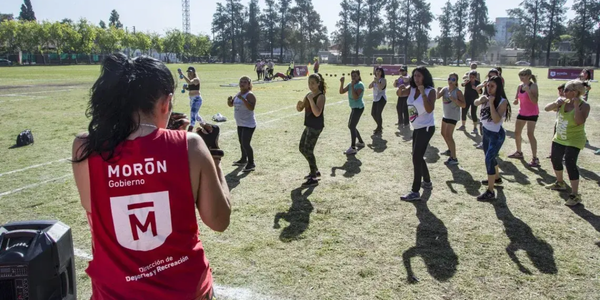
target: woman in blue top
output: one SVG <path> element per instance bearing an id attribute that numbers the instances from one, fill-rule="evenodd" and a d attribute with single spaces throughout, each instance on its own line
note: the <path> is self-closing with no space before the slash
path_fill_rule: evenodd
<path id="1" fill-rule="evenodd" d="M 352 82 L 344 87 L 345 77 L 340 77 L 340 86 L 339 93 L 341 94 L 348 93 L 349 104 L 352 110 L 350 116 L 348 126 L 351 133 L 351 147 L 343 153 L 347 155 L 357 154 L 357 147 L 362 149 L 365 145 L 356 127 L 364 111 L 364 103 L 363 98 L 365 87 L 361 80 L 360 71 L 354 69 L 351 73 Z M 355 142 L 357 138 L 359 142 Z"/>

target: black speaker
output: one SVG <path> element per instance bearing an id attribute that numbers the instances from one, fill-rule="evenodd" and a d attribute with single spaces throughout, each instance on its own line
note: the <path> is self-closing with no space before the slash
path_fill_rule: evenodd
<path id="1" fill-rule="evenodd" d="M 59 221 L 25 221 L 6 224 L 0 227 L 0 300 L 76 300 L 76 284 L 74 254 L 72 236 L 70 227 Z"/>

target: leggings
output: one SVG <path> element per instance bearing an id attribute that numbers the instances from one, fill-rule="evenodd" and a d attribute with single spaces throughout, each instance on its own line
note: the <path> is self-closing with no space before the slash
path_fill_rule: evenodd
<path id="1" fill-rule="evenodd" d="M 199 111 L 202 105 L 203 99 L 202 101 L 202 96 L 198 95 L 196 96 L 190 97 L 190 109 L 191 107 L 190 118 L 191 118 L 190 123 L 191 126 L 195 126 L 196 122 L 200 122 L 203 120 L 202 119 L 199 114 Z"/>
<path id="2" fill-rule="evenodd" d="M 306 127 L 302 135 L 299 145 L 299 150 L 304 157 L 305 157 L 309 164 L 310 170 L 310 175 L 315 177 L 318 170 L 316 160 L 314 153 L 314 149 L 318 140 L 319 136 L 323 129 L 315 129 L 310 127 Z"/>
<path id="3" fill-rule="evenodd" d="M 382 97 L 379 101 L 375 102 L 373 102 L 373 105 L 371 110 L 371 114 L 373 118 L 377 124 L 377 126 L 376 130 L 382 130 L 382 122 L 383 124 L 382 114 L 387 102 L 385 98 Z"/>
<path id="4" fill-rule="evenodd" d="M 425 153 L 427 149 L 429 143 L 435 131 L 435 127 L 433 126 L 413 130 L 412 141 L 412 159 L 414 171 L 414 176 L 412 188 L 412 191 L 418 193 L 421 187 L 421 180 L 427 182 L 431 182 L 430 175 L 427 165 L 424 158 Z"/>
<path id="5" fill-rule="evenodd" d="M 361 137 L 359 132 L 356 127 L 364 111 L 364 107 L 362 108 L 352 108 L 348 124 L 348 128 L 350 129 L 351 137 L 351 147 L 355 147 L 356 140 L 357 138 L 360 143 L 364 143 Z"/>
<path id="6" fill-rule="evenodd" d="M 398 116 L 398 125 L 409 125 L 408 108 L 407 101 L 408 97 L 398 97 L 398 101 L 396 107 L 397 112 Z"/>
<path id="7" fill-rule="evenodd" d="M 552 145 L 551 159 L 554 171 L 563 171 L 563 156 L 564 158 L 564 163 L 567 169 L 568 174 L 570 180 L 579 180 L 579 173 L 577 165 L 577 159 L 581 149 L 570 146 L 566 146 L 553 142 Z"/>
<path id="8" fill-rule="evenodd" d="M 470 108 L 471 118 L 473 122 L 477 122 L 478 121 L 477 114 L 477 106 L 474 105 L 474 99 L 470 99 L 466 98 L 465 100 L 466 102 L 466 106 L 465 108 L 461 108 L 462 116 L 462 121 L 466 121 L 467 117 L 467 113 L 469 112 L 469 108 Z"/>
<path id="9" fill-rule="evenodd" d="M 250 165 L 254 164 L 254 160 L 253 149 L 250 144 L 255 128 L 243 127 L 239 126 L 237 127 L 238 137 L 241 148 L 241 161 L 246 161 Z"/>
<path id="10" fill-rule="evenodd" d="M 494 132 L 483 128 L 482 132 L 483 138 L 482 144 L 485 155 L 485 161 L 487 173 L 489 175 L 495 175 L 496 173 L 495 167 L 496 167 L 498 163 L 496 158 L 505 140 L 506 135 L 505 131 L 502 127 L 499 132 Z"/>

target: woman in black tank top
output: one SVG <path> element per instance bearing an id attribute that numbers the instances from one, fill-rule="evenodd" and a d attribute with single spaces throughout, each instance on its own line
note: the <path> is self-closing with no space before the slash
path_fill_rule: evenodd
<path id="1" fill-rule="evenodd" d="M 318 179 L 321 175 L 316 164 L 316 159 L 314 155 L 314 149 L 321 133 L 324 127 L 324 120 L 323 113 L 326 99 L 325 95 L 326 91 L 326 85 L 322 76 L 317 73 L 309 76 L 308 81 L 309 88 L 311 92 L 307 94 L 303 100 L 297 103 L 297 111 L 305 110 L 305 119 L 304 124 L 306 127 L 302 135 L 299 146 L 300 151 L 309 163 L 310 171 L 309 175 L 304 178 L 308 180 L 302 184 L 303 187 L 318 186 Z"/>

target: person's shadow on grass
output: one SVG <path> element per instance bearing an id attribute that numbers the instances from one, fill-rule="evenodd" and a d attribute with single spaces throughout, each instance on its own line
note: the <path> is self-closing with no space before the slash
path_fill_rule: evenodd
<path id="1" fill-rule="evenodd" d="M 335 177 L 336 175 L 336 170 L 345 170 L 344 177 L 350 178 L 357 174 L 361 173 L 360 165 L 361 167 L 362 163 L 359 159 L 357 159 L 355 155 L 347 155 L 347 161 L 340 167 L 332 167 L 331 172 L 331 177 Z"/>
<path id="2" fill-rule="evenodd" d="M 373 150 L 377 153 L 381 153 L 385 151 L 387 148 L 387 140 L 385 140 L 379 135 L 373 135 L 371 136 L 373 141 L 372 144 L 369 144 L 368 147 Z"/>
<path id="3" fill-rule="evenodd" d="M 600 187 L 600 176 L 599 174 L 586 169 L 580 167 L 579 170 L 580 176 L 587 180 L 595 181 L 598 186 Z"/>
<path id="4" fill-rule="evenodd" d="M 584 204 L 580 204 L 578 205 L 569 207 L 573 212 L 586 221 L 592 225 L 596 231 L 600 232 L 600 216 L 595 214 L 591 212 L 585 208 Z"/>
<path id="5" fill-rule="evenodd" d="M 539 185 L 544 186 L 553 182 L 557 179 L 552 175 L 548 173 L 545 169 L 532 167 L 524 160 L 520 160 L 520 161 L 525 168 L 530 171 L 537 174 L 540 177 L 536 179 Z M 550 168 L 551 169 L 553 168 L 551 162 L 549 162 Z"/>
<path id="6" fill-rule="evenodd" d="M 283 219 L 290 223 L 289 225 L 281 231 L 280 240 L 284 242 L 290 242 L 298 239 L 301 234 L 305 232 L 309 225 L 310 221 L 310 215 L 314 209 L 308 198 L 314 190 L 314 186 L 307 189 L 303 194 L 301 190 L 305 189 L 301 187 L 293 190 L 291 194 L 292 205 L 287 212 L 280 212 L 275 215 L 273 228 L 278 229 L 280 228 L 279 220 Z"/>
<path id="7" fill-rule="evenodd" d="M 478 196 L 480 193 L 479 189 L 481 185 L 479 181 L 475 181 L 471 174 L 467 171 L 463 169 L 456 165 L 452 166 L 447 165 L 447 168 L 452 172 L 453 180 L 445 181 L 448 187 L 452 193 L 457 194 L 457 190 L 453 186 L 453 184 L 457 184 L 464 185 L 465 189 L 469 195 L 474 196 Z"/>
<path id="8" fill-rule="evenodd" d="M 426 150 L 425 155 L 425 159 L 426 163 L 432 164 L 435 163 L 441 159 L 439 152 L 440 153 L 439 149 L 429 144 Z"/>
<path id="9" fill-rule="evenodd" d="M 514 181 L 518 182 L 518 183 L 523 185 L 527 185 L 531 184 L 531 183 L 526 175 L 521 172 L 512 162 L 507 160 L 503 160 L 498 157 L 495 159 L 497 159 L 499 170 L 501 170 L 500 175 L 510 175 L 514 176 Z M 512 180 L 507 180 L 510 181 Z"/>
<path id="10" fill-rule="evenodd" d="M 395 133 L 397 137 L 402 137 L 405 142 L 411 141 L 412 139 L 412 130 L 410 129 L 410 125 L 409 125 L 406 127 L 401 128 Z"/>
<path id="11" fill-rule="evenodd" d="M 416 208 L 416 215 L 420 222 L 417 228 L 416 239 L 416 245 L 410 248 L 403 253 L 403 261 L 407 274 L 407 279 L 409 283 L 416 283 L 420 280 L 414 274 L 411 264 L 412 257 L 420 256 L 424 262 L 430 275 L 439 281 L 446 281 L 453 277 L 457 270 L 458 258 L 449 242 L 447 229 L 443 222 L 429 210 L 426 199 L 430 198 L 424 195 L 423 200 L 419 201 L 411 202 Z"/>
<path id="12" fill-rule="evenodd" d="M 496 187 L 497 195 L 497 199 L 487 202 L 494 206 L 495 212 L 497 217 L 503 224 L 505 228 L 505 232 L 511 243 L 506 248 L 506 252 L 511 259 L 518 267 L 521 272 L 530 275 L 533 273 L 524 266 L 516 255 L 516 251 L 524 250 L 532 263 L 539 271 L 545 274 L 556 274 L 558 271 L 553 254 L 553 247 L 545 241 L 539 238 L 534 235 L 531 228 L 525 222 L 513 215 L 507 205 L 505 196 L 502 187 Z"/>
<path id="13" fill-rule="evenodd" d="M 244 172 L 240 173 L 240 172 L 243 168 L 243 166 L 238 166 L 231 172 L 225 176 L 230 192 L 240 184 L 241 179 L 245 178 L 249 174 L 248 172 Z"/>

